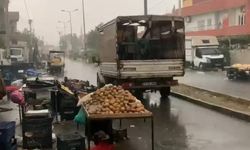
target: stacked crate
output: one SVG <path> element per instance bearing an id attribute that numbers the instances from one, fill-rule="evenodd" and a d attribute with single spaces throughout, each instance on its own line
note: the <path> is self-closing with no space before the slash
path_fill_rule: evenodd
<path id="1" fill-rule="evenodd" d="M 60 150 L 85 150 L 85 138 L 78 133 L 74 133 L 72 134 L 62 135 L 58 135 L 57 138 L 57 149 Z"/>
<path id="2" fill-rule="evenodd" d="M 0 122 L 0 150 L 17 150 L 17 143 L 15 137 L 15 122 Z"/>
<path id="3" fill-rule="evenodd" d="M 49 117 L 25 117 L 23 120 L 22 124 L 23 132 L 23 148 L 28 149 L 36 149 L 34 148 L 45 149 L 52 148 L 52 121 L 53 119 Z"/>
<path id="4" fill-rule="evenodd" d="M 61 118 L 61 120 L 73 120 L 75 116 L 78 113 L 79 109 L 80 108 L 76 107 L 77 103 L 77 100 L 75 96 L 69 95 L 65 93 L 61 92 L 59 92 L 58 97 L 59 100 L 58 100 L 60 104 L 59 109 L 60 114 Z"/>

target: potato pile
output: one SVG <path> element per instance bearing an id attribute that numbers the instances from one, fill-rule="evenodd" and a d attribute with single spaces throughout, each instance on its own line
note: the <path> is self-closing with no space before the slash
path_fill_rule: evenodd
<path id="1" fill-rule="evenodd" d="M 133 96 L 129 91 L 121 89 L 123 87 L 110 85 L 111 86 L 106 86 L 100 89 L 99 89 L 90 96 L 90 99 L 84 102 L 84 105 L 87 110 L 90 114 L 105 114 L 103 115 L 112 114 L 120 114 L 143 113 L 147 112 L 142 103 Z"/>
<path id="2" fill-rule="evenodd" d="M 245 71 L 250 70 L 250 64 L 236 64 L 232 65 L 233 68 L 237 68 L 237 69 Z"/>

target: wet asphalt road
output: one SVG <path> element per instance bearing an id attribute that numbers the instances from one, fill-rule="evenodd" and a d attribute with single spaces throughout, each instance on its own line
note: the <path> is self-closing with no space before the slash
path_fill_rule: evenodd
<path id="1" fill-rule="evenodd" d="M 250 100 L 250 96 L 249 92 L 250 86 L 250 80 L 228 80 L 225 74 L 225 72 L 219 71 L 218 72 L 210 71 L 204 72 L 191 70 L 187 69 L 186 72 L 185 77 L 181 78 L 179 78 L 179 82 L 182 83 L 196 87 L 197 87 L 208 90 L 216 91 L 216 92 L 241 98 L 245 99 Z"/>
<path id="2" fill-rule="evenodd" d="M 143 102 L 148 109 L 154 113 L 155 135 L 155 149 L 158 150 L 249 150 L 250 144 L 249 140 L 250 138 L 250 123 L 226 116 L 222 114 L 192 104 L 170 96 L 169 99 L 161 100 L 159 94 L 160 93 L 145 93 Z M 128 129 L 129 140 L 116 145 L 118 150 L 150 150 L 151 146 L 150 139 L 151 135 L 150 130 L 150 121 L 140 119 L 138 120 L 127 120 L 123 121 L 123 127 Z M 80 62 L 68 61 L 66 65 L 67 76 L 69 77 L 88 80 L 93 84 L 95 84 L 96 78 L 96 72 L 97 68 L 93 65 L 87 65 Z"/>
<path id="3" fill-rule="evenodd" d="M 153 112 L 154 116 L 155 146 L 155 150 L 249 150 L 250 146 L 250 123 L 237 119 L 229 117 L 224 115 L 173 97 L 169 97 L 169 99 L 161 99 L 159 93 L 145 93 L 143 103 L 145 104 L 146 108 Z M 123 141 L 116 145 L 117 150 L 151 150 L 151 133 L 150 120 L 137 119 L 139 120 L 123 120 L 122 128 L 128 128 L 128 132 L 129 140 Z M 96 78 L 96 72 L 97 68 L 93 65 L 89 65 L 79 62 L 69 61 L 68 59 L 66 67 L 67 72 L 66 73 L 68 77 L 89 80 L 94 85 Z M 18 110 L 16 105 L 12 103 L 3 105 L 4 106 L 8 106 L 14 108 L 14 110 L 10 112 L 0 113 L 0 121 L 9 121 L 16 120 L 18 123 Z M 72 123 L 67 126 L 62 127 L 59 132 L 69 132 L 70 130 L 74 131 L 76 129 L 75 124 Z M 17 131 L 17 135 L 20 135 L 20 127 L 18 124 Z"/>

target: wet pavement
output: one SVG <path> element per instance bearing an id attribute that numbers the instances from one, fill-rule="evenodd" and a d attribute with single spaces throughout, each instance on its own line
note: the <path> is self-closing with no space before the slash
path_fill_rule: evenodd
<path id="1" fill-rule="evenodd" d="M 250 86 L 250 80 L 228 80 L 225 74 L 225 72 L 219 71 L 210 71 L 204 72 L 187 69 L 186 72 L 185 77 L 183 77 L 179 78 L 179 82 L 182 83 L 192 86 L 212 91 L 216 91 L 216 92 L 228 95 L 245 99 L 250 100 L 250 96 L 249 92 Z"/>
<path id="2" fill-rule="evenodd" d="M 248 150 L 250 146 L 249 140 L 250 138 L 250 123 L 226 116 L 221 114 L 192 104 L 173 97 L 165 100 L 160 100 L 159 93 L 151 93 L 149 94 L 145 94 L 145 100 L 143 101 L 147 108 L 154 113 L 155 133 L 155 149 L 158 150 L 231 150 Z M 145 123 L 143 119 L 137 120 L 127 120 L 123 121 L 123 128 L 128 127 L 129 129 L 128 134 L 130 139 L 121 143 L 117 146 L 119 150 L 150 150 L 151 146 L 150 137 L 151 137 L 150 126 L 150 121 L 147 119 Z M 95 84 L 97 67 L 93 65 L 89 65 L 79 62 L 68 61 L 70 67 L 66 68 L 68 76 L 71 77 L 71 73 L 74 78 L 87 79 L 91 81 L 91 83 Z M 71 72 L 77 68 L 79 71 L 72 73 Z"/>
<path id="3" fill-rule="evenodd" d="M 66 58 L 65 72 L 65 76 L 69 77 L 69 78 L 85 80 L 89 80 L 90 83 L 94 85 L 96 85 L 96 81 L 97 77 L 96 78 L 97 73 L 97 69 L 98 69 L 97 65 L 93 64 L 87 64 L 80 61 L 81 60 L 74 61 L 67 59 Z"/>
<path id="4" fill-rule="evenodd" d="M 155 150 L 249 150 L 250 144 L 249 140 L 250 138 L 250 123 L 234 118 L 229 117 L 224 115 L 173 97 L 169 97 L 169 99 L 161 99 L 159 93 L 145 93 L 143 102 L 148 109 L 153 112 L 154 116 L 155 146 Z M 116 145 L 116 150 L 151 150 L 151 133 L 150 120 L 136 119 L 138 120 L 123 120 L 122 125 L 123 128 L 128 128 L 128 132 L 129 140 L 126 140 Z M 87 65 L 80 62 L 73 62 L 68 60 L 66 67 L 68 77 L 90 80 L 93 85 L 96 78 L 96 72 L 97 68 L 92 65 Z M 0 120 L 18 120 L 18 111 L 17 106 L 13 104 L 8 104 L 15 109 L 12 112 L 0 113 Z M 65 123 L 60 126 L 54 124 L 55 132 L 69 132 L 77 130 L 75 124 L 71 123 Z M 18 126 L 17 132 L 20 136 L 20 126 Z M 84 134 L 83 129 L 80 133 Z"/>

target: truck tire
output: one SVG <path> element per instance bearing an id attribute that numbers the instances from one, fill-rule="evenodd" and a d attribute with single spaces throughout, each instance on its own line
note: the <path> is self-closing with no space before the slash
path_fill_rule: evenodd
<path id="1" fill-rule="evenodd" d="M 164 87 L 166 88 L 162 88 L 161 87 L 160 92 L 162 98 L 167 98 L 170 94 L 170 92 L 171 88 L 169 87 Z"/>
<path id="2" fill-rule="evenodd" d="M 232 76 L 227 76 L 229 80 L 234 80 L 236 78 Z"/>
<path id="3" fill-rule="evenodd" d="M 199 66 L 199 70 L 204 71 L 205 69 L 205 67 L 203 63 L 200 63 Z"/>
<path id="4" fill-rule="evenodd" d="M 139 89 L 135 89 L 137 90 L 133 90 L 135 91 L 133 92 L 135 97 L 140 100 L 143 100 L 143 96 L 144 90 Z"/>
<path id="5" fill-rule="evenodd" d="M 97 86 L 98 88 L 102 88 L 105 84 L 106 83 L 102 83 L 97 73 Z"/>

